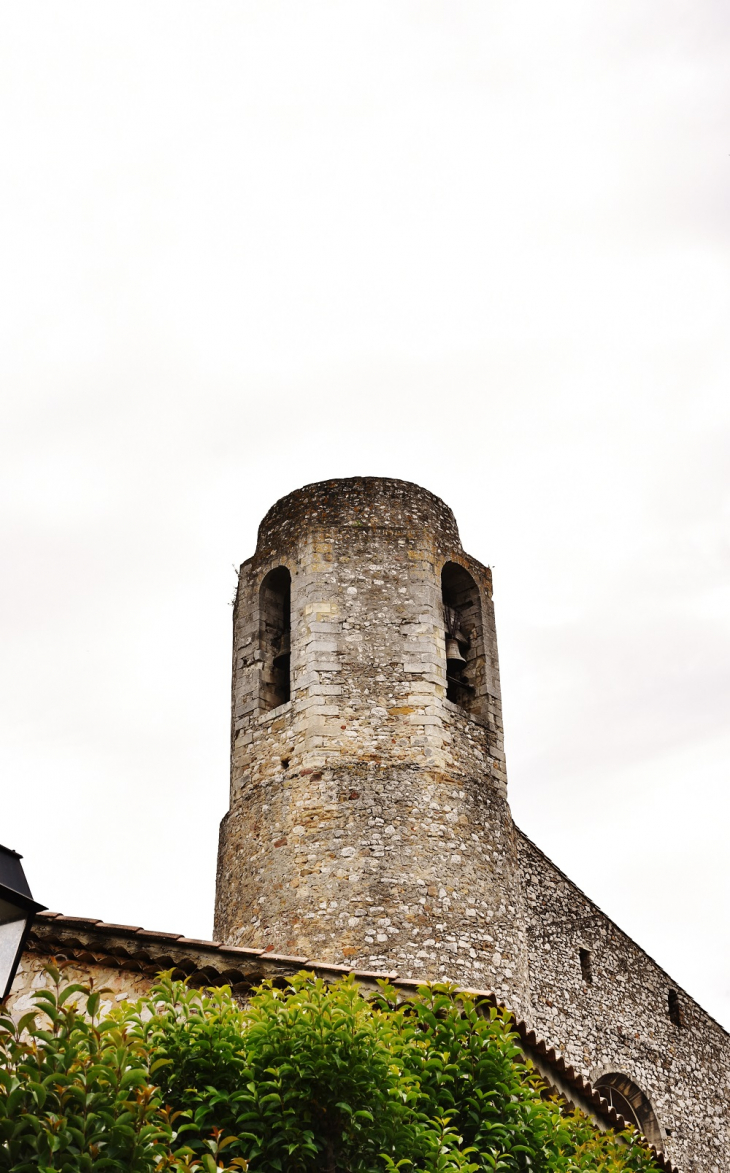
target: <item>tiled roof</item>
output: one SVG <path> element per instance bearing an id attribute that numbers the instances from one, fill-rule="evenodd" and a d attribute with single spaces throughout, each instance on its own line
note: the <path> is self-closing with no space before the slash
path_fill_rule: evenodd
<path id="1" fill-rule="evenodd" d="M 234 993 L 243 994 L 267 978 L 283 982 L 304 968 L 326 978 L 353 973 L 359 983 L 373 988 L 378 980 L 387 979 L 407 996 L 425 982 L 421 979 L 402 978 L 395 972 L 362 971 L 316 959 L 287 955 L 189 938 L 179 935 L 50 912 L 37 913 L 26 948 L 29 952 L 155 976 L 162 970 L 171 969 L 176 978 L 186 978 L 192 986 L 230 985 Z M 621 1130 L 630 1126 L 587 1080 L 541 1039 L 523 1022 L 513 1017 L 514 1027 L 521 1041 L 525 1057 L 531 1060 L 544 1079 L 561 1094 L 612 1128 Z M 680 1173 L 664 1154 L 649 1146 L 653 1156 L 663 1173 Z M 498 1007 L 498 1001 L 492 991 L 463 988 L 463 992 Z"/>

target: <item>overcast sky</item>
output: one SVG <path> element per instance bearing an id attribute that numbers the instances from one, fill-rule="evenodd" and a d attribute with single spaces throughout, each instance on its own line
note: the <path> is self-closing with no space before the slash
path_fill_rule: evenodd
<path id="1" fill-rule="evenodd" d="M 1 841 L 23 852 L 34 895 L 58 911 L 210 937 L 217 830 L 227 804 L 232 567 L 253 553 L 258 521 L 274 500 L 304 483 L 351 474 L 399 476 L 431 488 L 455 510 L 466 550 L 494 568 L 512 810 L 521 827 L 709 1010 L 730 1027 L 730 466 L 730 9 L 725 0 L 441 0 L 34 2 L 7 0 L 0 8 L 0 281 L 2 288 L 0 466 L 2 546 L 0 695 Z"/>

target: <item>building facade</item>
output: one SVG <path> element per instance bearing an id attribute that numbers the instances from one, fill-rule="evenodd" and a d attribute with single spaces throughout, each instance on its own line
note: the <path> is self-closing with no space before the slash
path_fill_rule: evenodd
<path id="1" fill-rule="evenodd" d="M 407 978 L 451 979 L 464 986 L 487 987 L 587 1078 L 686 1170 L 713 1173 L 730 1168 L 730 1048 L 727 1034 L 543 855 L 513 824 L 507 799 L 499 671 L 490 570 L 462 550 L 455 518 L 442 501 L 416 485 L 389 479 L 353 478 L 306 486 L 275 504 L 261 523 L 255 555 L 241 566 L 234 620 L 230 810 L 221 824 L 215 937 L 232 944 L 315 957 L 359 969 L 387 969 Z"/>
<path id="2" fill-rule="evenodd" d="M 377 478 L 350 478 L 307 486 L 276 503 L 261 523 L 255 554 L 241 566 L 234 613 L 230 807 L 221 825 L 213 944 L 43 913 L 17 980 L 16 1009 L 21 1010 L 42 978 L 42 957 L 58 950 L 80 968 L 122 966 L 138 985 L 168 963 L 200 982 L 228 981 L 242 993 L 263 974 L 286 974 L 304 965 L 331 974 L 354 970 L 365 983 L 386 972 L 406 991 L 422 980 L 450 980 L 463 987 L 488 991 L 515 1014 L 527 1053 L 557 1089 L 605 1123 L 624 1117 L 666 1155 L 661 1167 L 689 1173 L 723 1173 L 730 1168 L 730 1041 L 727 1034 L 514 826 L 508 803 L 491 571 L 462 550 L 454 515 L 436 496 L 409 482 Z"/>

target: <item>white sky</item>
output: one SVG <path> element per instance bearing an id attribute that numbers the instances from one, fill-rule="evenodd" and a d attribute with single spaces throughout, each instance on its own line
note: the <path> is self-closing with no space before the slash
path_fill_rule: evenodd
<path id="1" fill-rule="evenodd" d="M 511 800 L 517 822 L 684 986 L 730 1027 L 729 821 L 730 725 L 730 9 L 724 0 L 522 0 L 105 2 L 5 2 L 0 8 L 0 281 L 2 289 L 0 476 L 3 571 L 0 581 L 1 841 L 22 851 L 35 895 L 56 910 L 209 937 L 218 821 L 226 811 L 232 567 L 253 552 L 257 522 L 274 500 L 307 481 L 358 474 L 409 478 L 440 494 L 455 511 L 466 549 L 495 570 Z"/>

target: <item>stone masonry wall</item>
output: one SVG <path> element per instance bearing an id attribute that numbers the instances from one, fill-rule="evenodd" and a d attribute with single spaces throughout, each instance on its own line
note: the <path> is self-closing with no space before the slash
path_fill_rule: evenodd
<path id="1" fill-rule="evenodd" d="M 504 799 L 497 791 L 456 783 L 438 772 L 365 763 L 260 781 L 246 789 L 226 820 L 220 864 L 236 873 L 238 907 L 246 919 L 229 936 L 234 943 L 323 958 L 356 967 L 396 971 L 408 978 L 452 979 L 466 985 L 486 985 L 512 1007 L 523 947 L 519 893 L 511 900 L 514 846 Z"/>
<path id="2" fill-rule="evenodd" d="M 587 898 L 529 839 L 519 834 L 519 848 L 526 908 L 532 1005 L 530 1025 L 578 1071 L 594 1082 L 608 1072 L 622 1072 L 634 1081 L 650 1099 L 662 1132 L 661 1146 L 685 1173 L 725 1173 L 730 1167 L 730 1040 L 726 1032 L 670 979 L 668 975 Z M 675 1025 L 668 1013 L 668 991 L 677 992 L 683 1025 Z M 590 952 L 592 981 L 584 981 L 578 950 Z"/>
<path id="3" fill-rule="evenodd" d="M 77 982 L 85 986 L 93 981 L 94 988 L 106 990 L 100 1004 L 100 1012 L 103 1016 L 117 1003 L 128 1000 L 133 1002 L 147 994 L 153 982 L 152 977 L 139 973 L 130 973 L 119 968 L 78 961 L 65 964 L 63 974 L 65 982 Z M 27 951 L 21 959 L 6 1008 L 16 1022 L 27 1011 L 37 1009 L 33 996 L 38 990 L 52 985 L 51 979 L 44 970 L 50 958 Z"/>
<path id="4" fill-rule="evenodd" d="M 490 984 L 501 999 L 519 1011 L 526 1005 L 526 967 L 515 840 L 506 795 L 499 678 L 490 571 L 462 552 L 453 515 L 437 497 L 405 482 L 366 477 L 305 487 L 276 504 L 261 524 L 256 554 L 242 566 L 234 618 L 231 807 L 221 827 L 215 930 L 221 940 L 284 952 L 315 953 L 330 961 L 376 966 L 389 965 L 420 975 Z M 471 713 L 447 700 L 441 572 L 452 561 L 471 574 L 477 589 L 482 622 L 472 628 L 484 663 L 483 683 Z M 265 576 L 279 565 L 291 573 L 291 701 L 266 712 L 261 683 L 266 667 L 260 639 L 260 590 Z"/>
<path id="5" fill-rule="evenodd" d="M 460 728 L 443 734 L 440 706 L 445 697 L 445 651 L 440 579 L 441 567 L 451 559 L 471 573 L 481 591 L 487 680 L 482 713 L 473 713 L 485 731 L 491 781 L 506 793 L 498 661 L 489 569 L 464 554 L 452 514 L 440 500 L 414 484 L 372 478 L 356 478 L 306 487 L 277 503 L 261 524 L 256 554 L 241 566 L 234 618 L 231 747 L 231 796 L 258 771 L 268 772 L 283 760 L 316 768 L 327 760 L 328 752 L 360 759 L 368 754 L 395 761 L 422 763 L 464 771 L 471 763 L 459 761 Z M 261 585 L 269 570 L 284 565 L 291 573 L 291 630 L 292 709 L 267 710 L 262 698 Z M 383 694 L 397 697 L 396 705 L 377 704 Z M 269 712 L 287 719 L 272 724 Z"/>

